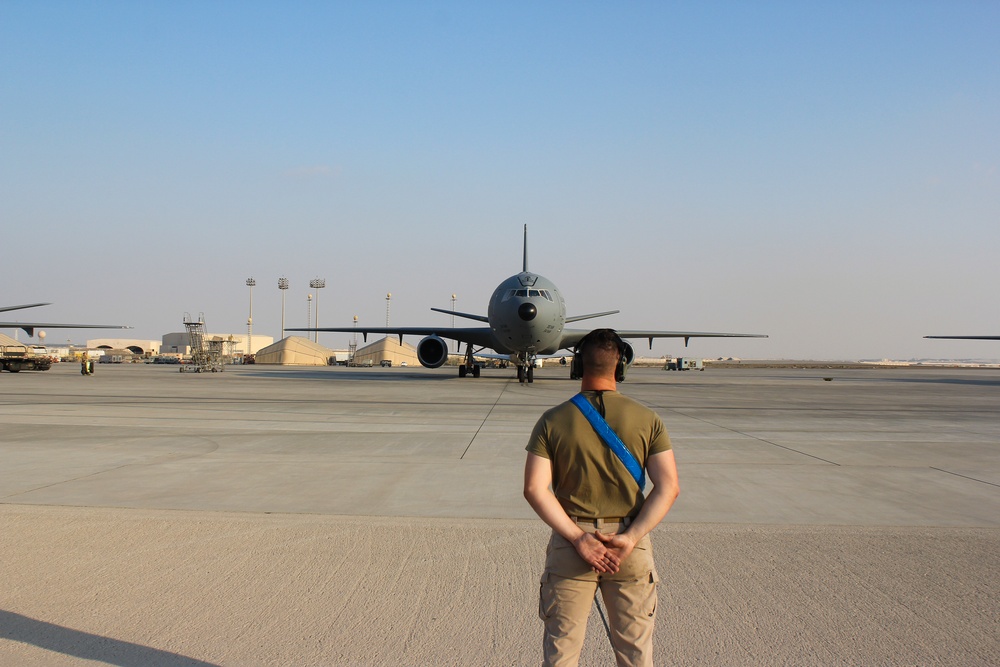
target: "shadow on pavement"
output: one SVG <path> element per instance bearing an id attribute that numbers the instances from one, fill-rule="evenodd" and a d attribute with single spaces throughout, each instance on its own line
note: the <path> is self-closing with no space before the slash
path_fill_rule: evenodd
<path id="1" fill-rule="evenodd" d="M 215 664 L 174 653 L 56 625 L 11 612 L 0 610 L 0 638 L 32 645 L 54 652 L 96 662 L 123 667 L 219 667 Z"/>

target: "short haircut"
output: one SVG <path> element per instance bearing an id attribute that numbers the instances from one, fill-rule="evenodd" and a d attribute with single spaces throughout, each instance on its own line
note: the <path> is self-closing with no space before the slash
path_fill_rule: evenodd
<path id="1" fill-rule="evenodd" d="M 589 333 L 581 342 L 580 352 L 583 356 L 584 369 L 587 374 L 600 375 L 614 375 L 621 353 L 622 339 L 613 329 L 596 329 Z"/>

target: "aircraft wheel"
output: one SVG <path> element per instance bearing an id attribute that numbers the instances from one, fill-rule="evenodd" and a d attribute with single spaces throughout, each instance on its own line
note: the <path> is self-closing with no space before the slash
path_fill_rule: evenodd
<path id="1" fill-rule="evenodd" d="M 530 365 L 527 369 L 526 374 L 528 383 L 533 383 L 534 375 L 534 367 Z"/>
<path id="2" fill-rule="evenodd" d="M 477 365 L 472 367 L 472 374 L 474 378 L 479 378 L 481 373 L 481 368 Z"/>
<path id="3" fill-rule="evenodd" d="M 463 364 L 459 366 L 459 377 L 462 378 L 466 377 L 467 373 L 467 369 L 466 365 Z"/>
<path id="4" fill-rule="evenodd" d="M 517 367 L 517 378 L 520 383 L 525 383 L 525 370 L 523 366 L 519 365 Z"/>

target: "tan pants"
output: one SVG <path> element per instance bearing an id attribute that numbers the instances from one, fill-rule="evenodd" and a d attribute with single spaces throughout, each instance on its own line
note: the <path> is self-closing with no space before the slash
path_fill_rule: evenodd
<path id="1" fill-rule="evenodd" d="M 545 570 L 541 581 L 539 614 L 544 623 L 543 666 L 578 665 L 588 619 L 596 593 L 600 588 L 607 614 L 618 666 L 652 666 L 652 637 L 657 603 L 656 586 L 659 580 L 654 566 L 650 539 L 643 537 L 615 575 L 597 574 L 580 558 L 572 544 L 554 532 L 548 544 Z M 603 533 L 612 534 L 624 529 L 625 525 L 579 521 L 581 528 L 590 532 L 598 529 Z"/>

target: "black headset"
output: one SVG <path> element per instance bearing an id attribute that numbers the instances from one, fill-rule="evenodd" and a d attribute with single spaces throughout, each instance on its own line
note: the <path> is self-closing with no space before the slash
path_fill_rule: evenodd
<path id="1" fill-rule="evenodd" d="M 616 382 L 624 382 L 626 370 L 628 365 L 626 352 L 628 347 L 622 338 L 613 329 L 598 329 L 590 332 L 583 337 L 576 345 L 573 351 L 573 356 L 571 364 L 571 379 L 581 379 L 583 376 L 583 351 L 596 332 L 610 332 L 617 347 L 619 356 L 615 371 L 615 378 Z"/>

